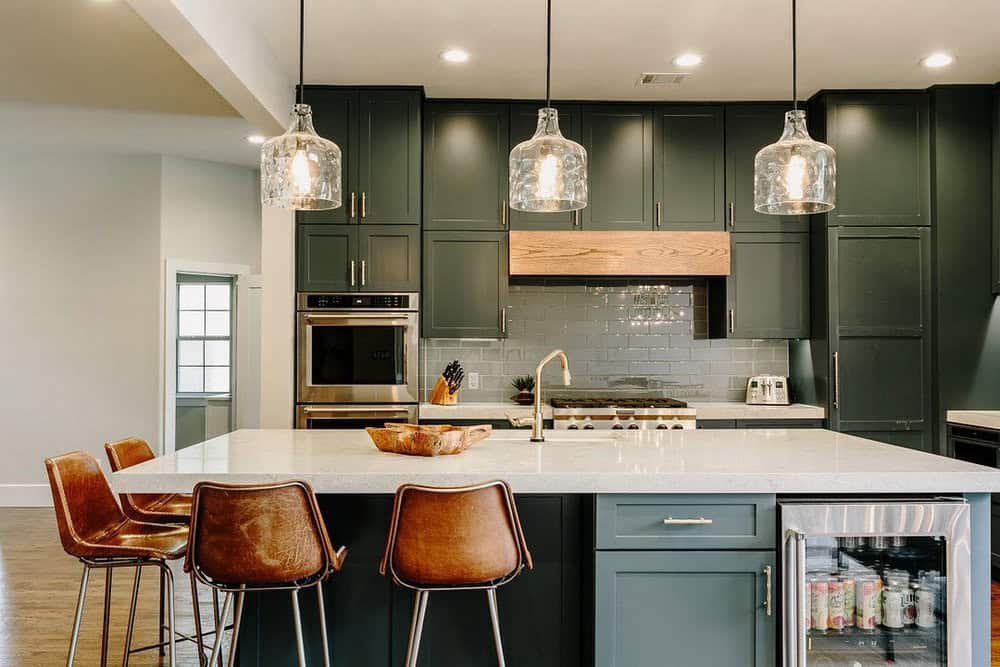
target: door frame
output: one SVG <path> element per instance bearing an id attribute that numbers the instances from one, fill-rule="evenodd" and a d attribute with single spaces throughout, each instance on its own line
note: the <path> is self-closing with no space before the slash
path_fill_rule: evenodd
<path id="1" fill-rule="evenodd" d="M 176 287 L 178 274 L 201 274 L 233 277 L 234 282 L 232 318 L 233 328 L 231 339 L 236 347 L 235 354 L 230 354 L 234 361 L 231 367 L 231 380 L 234 387 L 239 387 L 239 351 L 245 341 L 242 334 L 246 333 L 237 326 L 241 318 L 241 308 L 246 306 L 238 297 L 240 281 L 252 273 L 249 265 L 203 262 L 174 259 L 166 259 L 164 265 L 163 298 L 163 325 L 160 342 L 161 350 L 160 361 L 161 393 L 162 399 L 159 412 L 161 455 L 174 454 L 176 442 L 176 371 L 177 305 Z M 236 424 L 238 417 L 237 389 L 231 395 L 231 423 Z"/>

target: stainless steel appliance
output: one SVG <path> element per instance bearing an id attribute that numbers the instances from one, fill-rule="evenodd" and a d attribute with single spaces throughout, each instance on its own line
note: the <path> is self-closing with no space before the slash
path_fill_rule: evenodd
<path id="1" fill-rule="evenodd" d="M 790 501 L 780 503 L 783 550 L 783 637 L 784 667 L 832 665 L 903 665 L 971 667 L 970 513 L 965 500 L 943 500 L 822 502 Z"/>
<path id="2" fill-rule="evenodd" d="M 388 422 L 416 423 L 418 407 L 414 404 L 404 405 L 299 405 L 296 409 L 296 429 L 356 429 L 371 426 L 379 427 Z"/>
<path id="3" fill-rule="evenodd" d="M 615 397 L 582 398 L 555 398 L 551 399 L 555 429 L 584 430 L 655 430 L 696 429 L 696 409 L 688 408 L 685 402 L 669 398 Z"/>
<path id="4" fill-rule="evenodd" d="M 296 403 L 301 404 L 368 403 L 418 403 L 418 385 L 419 295 L 415 293 L 299 293 L 297 299 L 297 382 Z"/>
<path id="5" fill-rule="evenodd" d="M 746 403 L 753 405 L 789 405 L 788 385 L 787 378 L 783 376 L 753 376 L 748 379 L 746 394 Z"/>

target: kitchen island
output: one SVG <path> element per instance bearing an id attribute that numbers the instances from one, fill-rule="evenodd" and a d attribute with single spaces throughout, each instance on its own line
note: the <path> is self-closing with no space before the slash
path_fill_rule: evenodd
<path id="1" fill-rule="evenodd" d="M 765 572 L 781 571 L 777 501 L 815 498 L 966 497 L 971 513 L 971 624 L 960 636 L 972 638 L 972 666 L 989 665 L 989 493 L 1000 492 L 1000 471 L 820 429 L 723 430 L 719 431 L 546 432 L 546 444 L 530 444 L 527 431 L 499 431 L 461 455 L 426 459 L 377 452 L 364 431 L 241 430 L 114 474 L 111 481 L 119 492 L 188 492 L 200 479 L 244 483 L 299 478 L 313 484 L 334 541 L 351 549 L 346 567 L 327 583 L 328 618 L 334 665 L 400 665 L 405 651 L 412 595 L 377 574 L 395 489 L 404 482 L 457 486 L 501 477 L 512 484 L 536 567 L 500 591 L 500 610 L 508 665 L 639 667 L 642 657 L 627 666 L 622 655 L 649 655 L 659 645 L 680 655 L 742 655 L 749 666 L 775 665 L 781 660 L 777 639 L 782 602 L 774 589 L 776 612 L 764 606 Z M 420 664 L 492 665 L 489 620 L 480 593 L 439 594 L 429 607 Z M 291 617 L 285 595 L 250 595 L 239 654 L 241 665 L 294 665 Z M 691 610 L 680 618 L 670 610 L 689 604 L 692 580 L 706 596 L 695 608 L 711 607 L 719 621 L 690 627 Z M 715 525 L 673 528 L 649 517 L 716 512 Z M 608 583 L 636 567 L 651 578 L 638 589 L 608 590 Z M 648 606 L 649 627 L 624 622 L 614 614 L 640 603 Z M 304 614 L 312 657 L 319 640 L 314 615 Z"/>

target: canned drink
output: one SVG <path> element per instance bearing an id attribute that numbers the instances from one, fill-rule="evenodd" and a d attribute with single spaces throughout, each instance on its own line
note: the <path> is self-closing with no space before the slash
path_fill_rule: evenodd
<path id="1" fill-rule="evenodd" d="M 848 575 L 842 575 L 841 580 L 844 586 L 844 610 L 845 626 L 855 626 L 856 594 L 856 586 L 855 579 Z"/>
<path id="2" fill-rule="evenodd" d="M 885 627 L 892 629 L 902 629 L 904 625 L 904 600 L 905 594 L 903 589 L 894 586 L 885 588 L 883 592 L 883 615 L 882 622 Z"/>
<path id="3" fill-rule="evenodd" d="M 835 578 L 828 581 L 828 621 L 829 629 L 839 632 L 842 632 L 845 626 L 845 588 L 843 582 Z"/>
<path id="4" fill-rule="evenodd" d="M 879 590 L 874 577 L 861 577 L 856 580 L 855 587 L 856 597 L 855 624 L 858 629 L 872 631 L 876 630 L 877 620 L 876 600 L 879 594 Z"/>
<path id="5" fill-rule="evenodd" d="M 829 626 L 829 581 L 825 578 L 816 577 L 811 580 L 810 591 L 810 600 L 811 628 L 816 631 L 825 632 Z"/>
<path id="6" fill-rule="evenodd" d="M 925 628 L 933 628 L 936 624 L 935 610 L 936 604 L 936 591 L 929 587 L 921 587 L 916 590 L 915 597 L 916 616 L 915 622 L 918 627 Z"/>
<path id="7" fill-rule="evenodd" d="M 915 624 L 917 615 L 916 606 L 916 596 L 921 587 L 918 583 L 911 583 L 908 589 L 904 601 L 904 624 L 908 626 Z"/>

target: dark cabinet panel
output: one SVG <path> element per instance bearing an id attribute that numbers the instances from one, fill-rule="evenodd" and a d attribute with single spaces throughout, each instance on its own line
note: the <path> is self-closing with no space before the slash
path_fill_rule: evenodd
<path id="1" fill-rule="evenodd" d="M 654 229 L 699 231 L 724 230 L 724 201 L 725 167 L 723 108 L 719 106 L 664 105 L 654 108 Z"/>
<path id="2" fill-rule="evenodd" d="M 502 232 L 425 232 L 424 239 L 422 328 L 424 337 L 452 338 L 475 337 L 499 338 L 505 334 L 506 323 L 503 312 L 507 296 L 508 257 L 507 234 Z"/>
<path id="3" fill-rule="evenodd" d="M 588 152 L 589 168 L 589 204 L 581 214 L 583 228 L 591 230 L 653 230 L 653 115 L 650 108 L 642 106 L 614 105 L 585 105 L 582 112 L 582 143 Z"/>
<path id="4" fill-rule="evenodd" d="M 370 225 L 358 229 L 359 284 L 362 291 L 420 291 L 420 232 L 418 228 L 398 225 Z"/>
<path id="5" fill-rule="evenodd" d="M 782 132 L 785 112 L 791 108 L 781 105 L 732 104 L 725 107 L 725 150 L 727 215 L 732 231 L 776 232 L 787 231 L 808 232 L 808 218 L 804 216 L 774 216 L 754 212 L 754 162 L 757 152 L 765 146 L 777 141 Z"/>
<path id="6" fill-rule="evenodd" d="M 580 211 L 565 213 L 532 213 L 513 210 L 509 212 L 511 229 L 540 230 L 565 230 L 580 229 Z M 513 104 L 510 109 L 510 149 L 532 137 L 537 126 L 539 108 L 543 107 L 544 103 L 536 104 Z M 559 115 L 559 124 L 562 134 L 567 138 L 577 142 L 581 142 L 581 128 L 580 107 L 575 105 L 556 105 Z"/>
<path id="7" fill-rule="evenodd" d="M 809 235 L 800 233 L 737 233 L 732 235 L 732 272 L 727 281 L 727 288 L 729 316 L 729 337 L 738 338 L 807 338 L 810 331 L 809 288 Z"/>
<path id="8" fill-rule="evenodd" d="M 357 187 L 358 107 L 358 93 L 354 90 L 318 88 L 306 90 L 304 101 L 312 107 L 314 127 L 319 135 L 336 143 L 341 150 L 342 194 L 342 204 L 339 208 L 323 211 L 296 211 L 296 221 L 307 223 L 327 223 L 342 224 L 353 222 L 351 216 L 350 195 Z"/>
<path id="9" fill-rule="evenodd" d="M 300 224 L 297 228 L 297 289 L 304 292 L 315 291 L 342 291 L 355 289 L 357 283 L 356 269 L 357 241 L 354 228 L 322 224 Z"/>
<path id="10" fill-rule="evenodd" d="M 507 104 L 476 103 L 446 103 L 435 102 L 425 105 L 424 132 L 424 228 L 430 230 L 505 230 L 509 143 L 508 123 L 509 109 Z"/>
<path id="11" fill-rule="evenodd" d="M 364 90 L 359 95 L 359 135 L 357 195 L 357 218 L 360 223 L 383 224 L 419 224 L 421 195 L 421 93 L 413 90 Z"/>
<path id="12" fill-rule="evenodd" d="M 829 225 L 930 225 L 930 149 L 928 125 L 928 96 L 921 93 L 885 93 L 881 94 L 831 94 L 825 97 L 827 141 L 837 152 L 837 207 L 826 216 Z"/>
<path id="13" fill-rule="evenodd" d="M 1000 294 L 1000 83 L 994 86 L 992 111 L 993 117 L 992 145 L 993 149 L 992 176 L 993 189 L 992 202 L 993 216 L 992 251 L 993 261 L 992 282 L 993 294 Z"/>
<path id="14" fill-rule="evenodd" d="M 880 235 L 859 235 L 854 231 L 845 231 L 837 237 L 836 255 L 837 288 L 836 297 L 838 326 L 842 334 L 921 334 L 930 314 L 925 310 L 925 264 L 926 238 L 916 230 L 888 231 Z"/>

